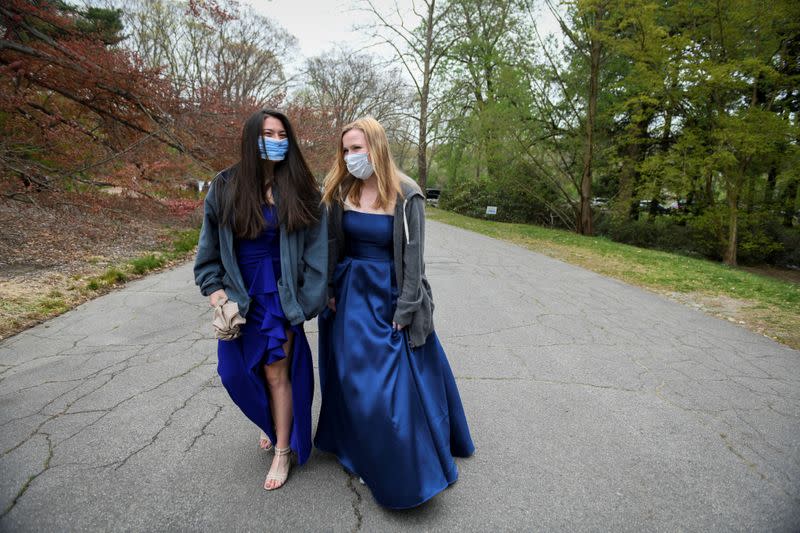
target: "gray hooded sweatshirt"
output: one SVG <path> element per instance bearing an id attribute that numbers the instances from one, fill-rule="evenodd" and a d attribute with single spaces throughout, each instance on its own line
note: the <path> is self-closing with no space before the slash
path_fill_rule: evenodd
<path id="1" fill-rule="evenodd" d="M 424 344 L 429 334 L 434 330 L 433 315 L 434 306 L 431 289 L 425 275 L 424 254 L 424 214 L 425 200 L 420 188 L 411 178 L 402 175 L 401 184 L 401 194 L 398 194 L 394 212 L 393 231 L 393 253 L 397 284 L 399 294 L 393 320 L 398 324 L 406 326 L 411 347 L 420 346 Z M 329 240 L 328 261 L 329 296 L 333 297 L 332 276 L 337 264 L 343 259 L 346 248 L 342 223 L 343 207 L 337 203 L 333 203 L 328 209 L 328 234 Z"/>
<path id="2" fill-rule="evenodd" d="M 281 306 L 287 320 L 293 325 L 301 324 L 315 316 L 324 308 L 327 283 L 327 224 L 323 208 L 321 221 L 300 231 L 288 232 L 282 221 L 279 228 L 281 276 L 277 283 Z M 220 173 L 212 183 L 204 203 L 204 219 L 200 235 L 194 269 L 195 281 L 205 297 L 219 289 L 224 289 L 231 300 L 237 302 L 241 315 L 246 317 L 251 300 L 238 265 L 235 250 L 235 238 L 230 227 L 219 223 L 219 208 L 216 197 L 217 190 L 229 177 L 229 169 Z M 276 203 L 280 202 L 280 191 L 274 186 L 272 193 Z"/>

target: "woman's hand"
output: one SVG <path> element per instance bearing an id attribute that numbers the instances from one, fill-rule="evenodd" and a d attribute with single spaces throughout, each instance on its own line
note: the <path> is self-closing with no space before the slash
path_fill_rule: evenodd
<path id="1" fill-rule="evenodd" d="M 209 295 L 209 302 L 211 307 L 216 307 L 220 301 L 220 300 L 227 299 L 227 295 L 223 289 L 220 289 Z"/>
<path id="2" fill-rule="evenodd" d="M 334 312 L 336 312 L 336 307 L 335 298 L 330 298 L 328 301 L 327 306 Z"/>
<path id="3" fill-rule="evenodd" d="M 403 330 L 406 326 L 407 325 L 401 325 L 393 321 L 392 324 L 393 329 L 399 331 Z"/>

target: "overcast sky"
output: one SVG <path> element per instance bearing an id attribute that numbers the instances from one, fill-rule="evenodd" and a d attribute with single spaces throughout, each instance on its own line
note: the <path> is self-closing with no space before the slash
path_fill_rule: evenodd
<path id="1" fill-rule="evenodd" d="M 351 0 L 338 1 L 334 0 L 248 0 L 257 11 L 276 21 L 298 39 L 301 52 L 304 57 L 315 56 L 329 49 L 336 44 L 349 44 L 356 48 L 365 45 L 368 41 L 363 34 L 353 30 L 353 26 L 366 24 L 372 21 L 367 14 L 357 8 L 359 2 Z M 380 9 L 393 7 L 393 0 L 375 0 Z M 402 4 L 411 5 L 410 1 L 398 0 Z"/>
<path id="2" fill-rule="evenodd" d="M 297 38 L 302 58 L 298 58 L 298 65 L 304 58 L 317 55 L 337 45 L 348 45 L 353 48 L 368 46 L 370 42 L 366 35 L 353 28 L 368 25 L 374 21 L 370 14 L 357 7 L 365 5 L 357 0 L 242 0 L 256 7 L 257 11 L 276 21 Z M 412 0 L 372 0 L 382 13 L 394 12 L 396 6 L 402 14 L 408 15 L 412 7 Z M 558 32 L 558 26 L 551 14 L 545 9 L 541 9 L 537 18 L 537 23 L 543 34 Z M 377 53 L 388 56 L 392 54 L 390 50 L 372 49 Z"/>

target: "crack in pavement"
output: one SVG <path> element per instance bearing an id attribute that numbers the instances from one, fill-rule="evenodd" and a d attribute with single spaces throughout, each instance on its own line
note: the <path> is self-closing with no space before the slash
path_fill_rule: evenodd
<path id="1" fill-rule="evenodd" d="M 456 376 L 456 380 L 477 381 L 497 381 L 520 382 L 528 382 L 545 384 L 579 386 L 607 390 L 612 390 L 621 392 L 640 393 L 648 393 L 643 388 L 635 389 L 609 385 L 602 385 L 583 382 L 569 381 L 549 380 L 532 377 L 515 377 L 471 376 Z"/>
<path id="2" fill-rule="evenodd" d="M 148 345 L 139 345 L 137 352 L 119 361 L 113 362 L 78 379 L 84 382 L 89 379 L 104 375 L 109 375 L 113 377 L 120 373 L 125 371 L 129 367 L 127 364 L 125 368 L 118 371 L 111 372 L 110 374 L 103 374 L 103 372 L 118 365 L 126 363 L 135 358 L 141 355 L 141 353 Z M 29 417 L 38 414 L 45 415 L 44 410 L 56 401 L 66 395 L 80 387 L 84 383 L 79 383 L 78 385 L 60 394 L 53 398 L 34 413 L 16 419 L 12 419 L 0 425 L 0 428 L 9 422 Z M 94 392 L 103 386 L 97 388 L 89 393 Z M 77 366 L 80 368 L 86 361 Z M 19 391 L 14 391 L 6 394 L 15 393 Z"/>
<path id="3" fill-rule="evenodd" d="M 362 497 L 360 493 L 357 489 L 353 480 L 358 476 L 345 471 L 347 478 L 347 487 L 353 494 L 353 498 L 351 501 L 351 505 L 356 522 L 355 527 L 350 531 L 355 532 L 360 531 L 363 523 L 363 517 L 360 509 L 360 505 L 362 501 Z"/>
<path id="4" fill-rule="evenodd" d="M 727 433 L 720 433 L 720 437 L 723 439 L 726 449 L 730 452 L 740 461 L 753 471 L 758 474 L 760 478 L 766 482 L 772 487 L 794 501 L 800 504 L 800 496 L 793 494 L 788 491 L 769 476 L 760 470 L 758 465 L 751 460 L 747 459 L 745 455 L 734 447 L 733 444 L 737 444 L 742 447 L 748 449 L 752 453 L 764 459 L 750 447 L 743 443 L 735 443 Z M 689 414 L 704 425 L 707 425 L 707 421 L 702 419 L 701 415 L 706 416 L 727 427 L 735 431 L 740 431 L 740 429 L 724 419 L 721 414 L 730 409 L 717 410 L 695 409 L 688 408 L 666 397 L 663 392 L 663 387 L 666 386 L 666 381 L 662 381 L 655 389 L 655 395 L 664 403 Z"/>
<path id="5" fill-rule="evenodd" d="M 18 420 L 38 415 L 48 417 L 43 421 L 26 437 L 20 442 L 14 446 L 2 452 L 1 457 L 7 455 L 27 442 L 37 434 L 39 434 L 41 429 L 45 424 L 63 414 L 65 414 L 67 409 L 74 403 L 98 390 L 114 378 L 112 377 L 87 393 L 77 398 L 72 402 L 68 402 L 65 407 L 61 412 L 50 415 L 43 413 L 44 409 L 63 396 L 79 388 L 83 383 L 79 384 L 51 400 L 36 412 L 19 418 Z"/>
<path id="6" fill-rule="evenodd" d="M 49 469 L 53 454 L 53 446 L 49 434 L 45 433 L 39 433 L 45 437 L 48 445 L 48 454 L 44 461 L 43 468 L 37 473 L 29 477 L 24 483 L 8 506 L 0 515 L 0 519 L 4 518 L 5 516 L 9 514 L 34 481 Z"/>
<path id="7" fill-rule="evenodd" d="M 99 390 L 112 381 L 115 377 L 129 368 L 127 363 L 125 367 L 104 376 L 109 376 L 109 379 L 66 404 L 60 411 L 49 416 L 44 420 L 25 438 L 14 446 L 2 452 L 1 457 L 10 453 L 22 446 L 37 434 L 42 434 L 41 430 L 46 424 L 62 415 L 92 412 L 96 410 L 85 410 L 72 413 L 68 410 L 77 402 Z M 93 426 L 123 404 L 135 398 L 153 391 L 174 380 L 185 376 L 201 366 L 211 357 L 207 355 L 203 360 L 195 364 L 180 374 L 171 376 L 153 387 L 136 393 L 121 400 L 109 408 L 99 410 L 102 414 L 96 419 L 57 444 L 56 448 L 62 445 L 88 428 Z M 59 398 L 80 387 L 81 383 L 51 400 L 38 411 L 23 418 L 40 414 L 47 416 L 43 413 L 44 409 L 53 403 Z M 142 355 L 140 351 L 124 360 L 110 365 L 106 368 L 129 362 L 133 358 Z M 96 372 L 102 372 L 103 368 Z"/>
<path id="8" fill-rule="evenodd" d="M 42 423 L 39 428 L 50 420 L 63 414 L 73 405 L 78 401 L 90 395 L 103 387 L 120 374 L 131 368 L 131 361 L 137 357 L 140 357 L 148 346 L 144 345 L 131 345 L 131 347 L 137 347 L 137 351 L 131 355 L 119 361 L 115 361 L 82 377 L 81 383 L 59 394 L 43 405 L 40 409 L 33 413 L 4 422 L 0 427 L 14 421 L 38 415 L 51 417 Z M 88 380 L 102 376 L 109 376 L 111 377 L 99 386 L 71 401 L 65 408 L 58 412 L 50 415 L 44 412 L 46 408 L 65 396 L 77 389 Z M 108 374 L 103 374 L 103 372 L 114 367 L 124 364 L 124 368 L 113 371 Z M 78 367 L 82 366 L 85 362 L 84 360 Z M 8 450 L 0 455 L 5 455 Z M 28 438 L 33 437 L 32 433 Z"/>
<path id="9" fill-rule="evenodd" d="M 758 471 L 758 465 L 749 460 L 737 450 L 734 447 L 729 439 L 727 434 L 723 433 L 718 434 L 722 439 L 727 449 L 749 468 L 759 475 L 762 480 L 767 480 L 768 476 L 762 472 Z"/>
<path id="10" fill-rule="evenodd" d="M 84 430 L 93 426 L 123 404 L 138 397 L 153 391 L 174 380 L 184 377 L 196 369 L 201 367 L 210 356 L 206 356 L 202 361 L 193 365 L 188 369 L 180 374 L 171 376 L 167 379 L 148 389 L 136 393 L 125 398 L 109 408 L 97 410 L 87 410 L 72 412 L 64 412 L 64 414 L 74 414 L 94 412 L 98 411 L 102 413 L 96 420 L 86 425 L 78 432 L 58 443 L 57 447 L 63 444 Z M 213 377 L 208 380 L 209 383 Z M 75 403 L 74 401 L 70 406 Z"/>
<path id="11" fill-rule="evenodd" d="M 478 337 L 490 335 L 498 333 L 502 333 L 508 331 L 539 325 L 542 325 L 536 322 L 535 322 L 505 327 L 487 331 L 461 334 L 451 335 L 446 337 L 446 339 L 455 339 L 473 337 Z"/>
<path id="12" fill-rule="evenodd" d="M 100 466 L 104 468 L 106 467 L 113 466 L 115 471 L 123 467 L 130 459 L 155 443 L 161 433 L 167 429 L 172 423 L 176 413 L 186 408 L 188 404 L 192 399 L 203 391 L 213 378 L 209 378 L 188 397 L 175 409 L 170 413 L 167 419 L 162 426 L 151 438 L 149 442 L 130 453 L 121 460 L 108 463 Z"/>
<path id="13" fill-rule="evenodd" d="M 206 430 L 210 424 L 214 422 L 217 417 L 223 409 L 223 406 L 216 404 L 211 405 L 215 405 L 216 409 L 209 420 L 203 425 L 199 434 L 195 436 L 192 441 L 189 445 L 184 451 L 184 453 L 188 453 L 199 439 L 203 436 L 207 435 Z"/>

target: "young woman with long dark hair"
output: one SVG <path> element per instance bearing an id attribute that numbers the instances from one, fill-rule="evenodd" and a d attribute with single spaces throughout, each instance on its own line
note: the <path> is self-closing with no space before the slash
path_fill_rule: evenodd
<path id="1" fill-rule="evenodd" d="M 239 162 L 215 177 L 205 200 L 204 217 L 194 270 L 196 282 L 213 308 L 228 299 L 235 301 L 244 320 L 239 338 L 218 341 L 218 373 L 231 398 L 247 417 L 261 429 L 259 446 L 263 449 L 276 449 L 264 486 L 268 491 L 281 487 L 287 479 L 294 450 L 301 465 L 308 459 L 311 446 L 311 406 L 314 384 L 311 354 L 302 323 L 313 317 L 324 307 L 327 282 L 327 228 L 321 208 L 318 186 L 303 157 L 292 126 L 286 116 L 274 110 L 260 110 L 252 115 L 243 125 Z"/>
<path id="2" fill-rule="evenodd" d="M 415 182 L 398 171 L 392 158 L 385 131 L 377 121 L 368 117 L 345 126 L 339 140 L 337 157 L 325 180 L 324 201 L 329 212 L 330 308 L 319 315 L 319 370 L 322 393 L 322 406 L 315 439 L 316 447 L 335 454 L 347 470 L 361 477 L 379 503 L 392 509 L 418 506 L 456 481 L 458 473 L 453 456 L 471 456 L 474 448 L 454 376 L 433 327 L 433 301 L 424 266 L 424 197 Z"/>

